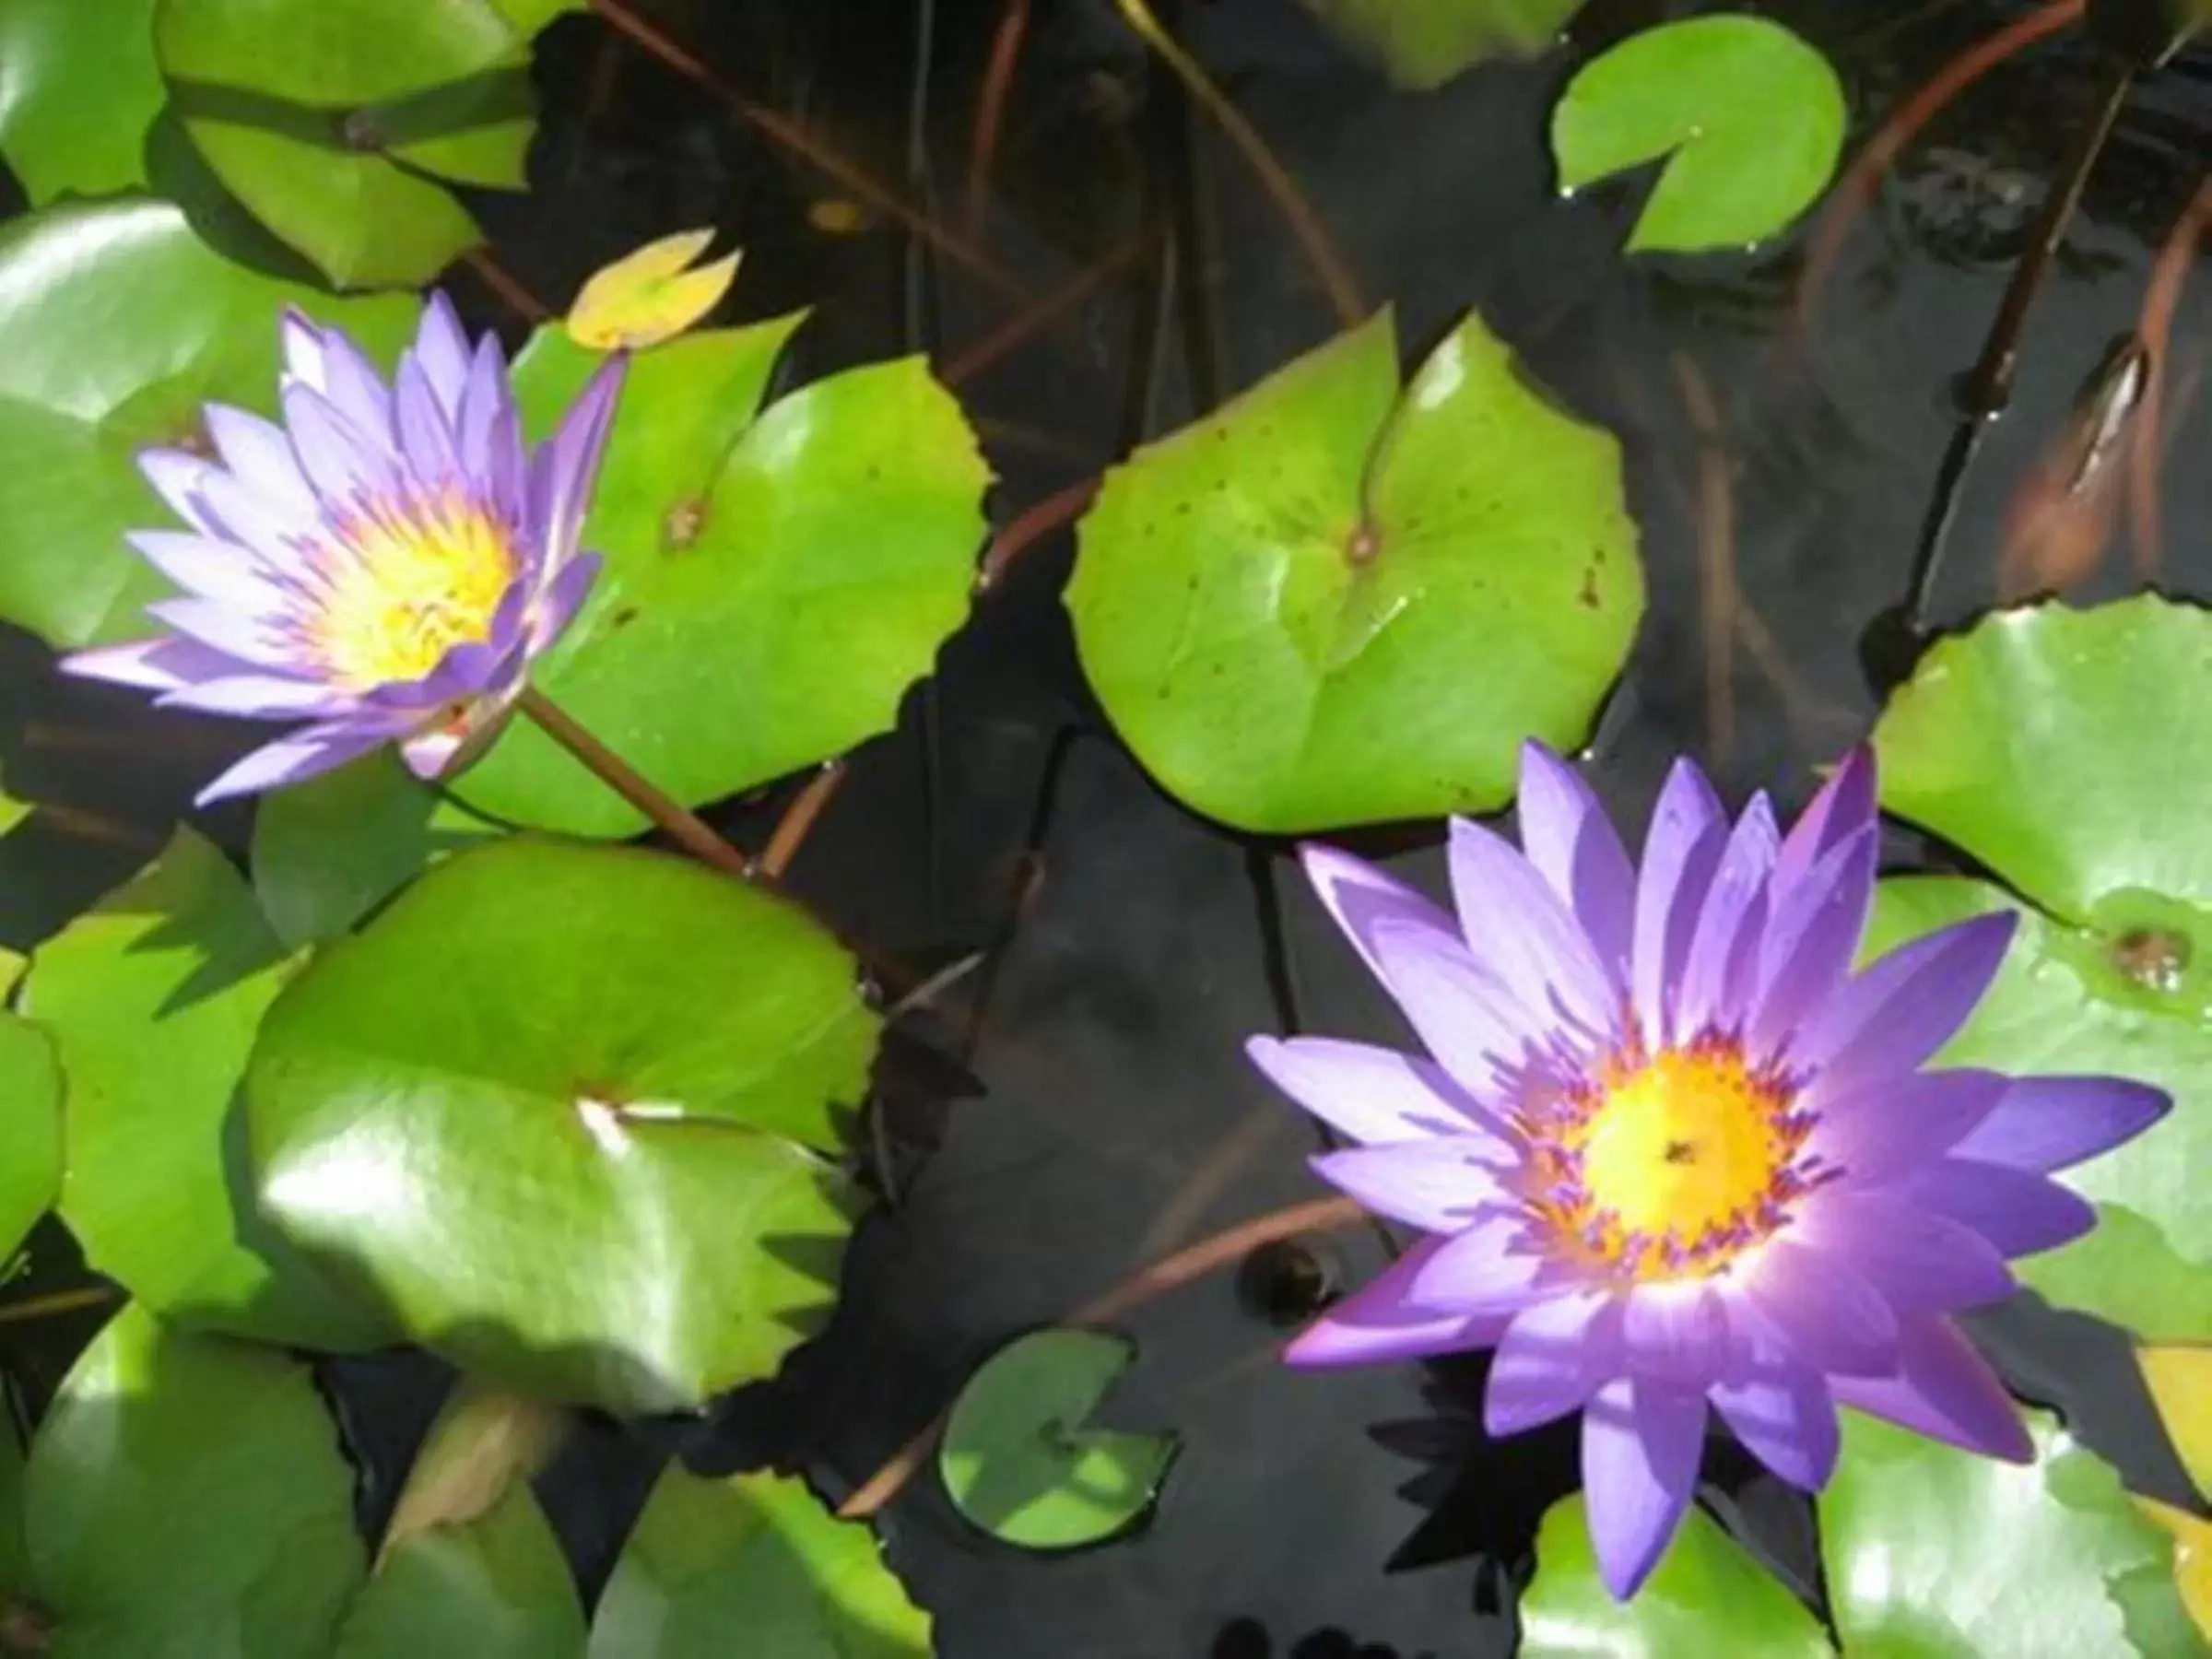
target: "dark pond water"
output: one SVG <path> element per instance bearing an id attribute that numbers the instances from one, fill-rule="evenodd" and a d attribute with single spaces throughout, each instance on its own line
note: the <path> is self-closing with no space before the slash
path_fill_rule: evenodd
<path id="1" fill-rule="evenodd" d="M 867 747 L 794 869 L 795 885 L 852 933 L 921 973 L 983 949 L 991 963 L 905 1022 L 884 1066 L 873 1159 L 896 1197 L 857 1238 L 834 1324 L 776 1383 L 733 1399 L 706 1424 L 594 1425 L 545 1477 L 547 1500 L 594 1589 L 663 1455 L 677 1450 L 710 1471 L 771 1459 L 802 1468 L 833 1496 L 862 1481 L 998 1343 L 1095 1293 L 1147 1256 L 1312 1193 L 1311 1130 L 1241 1060 L 1242 1037 L 1288 1023 L 1387 1039 L 1388 1013 L 1272 848 L 1220 833 L 1162 798 L 1112 740 L 1079 681 L 1057 597 L 1071 549 L 1059 532 L 1023 551 L 892 736 Z M 1624 439 L 1652 592 L 1640 645 L 1594 737 L 1593 776 L 1618 814 L 1640 822 L 1672 757 L 1698 755 L 1735 797 L 1763 784 L 1791 807 L 1874 713 L 1859 635 L 1902 594 L 1966 371 L 2100 78 L 2088 47 L 2065 36 L 1998 71 L 1939 116 L 1845 245 L 1808 326 L 1794 317 L 1800 248 L 1692 262 L 1619 257 L 1642 182 L 1555 199 L 1543 137 L 1550 100 L 1583 54 L 1677 7 L 1593 2 L 1570 50 L 1531 65 L 1485 67 L 1429 96 L 1394 95 L 1281 0 L 1185 4 L 1173 21 L 1308 192 L 1370 300 L 1394 302 L 1409 355 L 1475 305 L 1562 399 Z M 1276 211 L 1100 0 L 1036 0 L 1001 128 L 994 188 L 971 199 L 968 160 L 998 0 L 657 0 L 645 13 L 734 88 L 967 234 L 1031 296 L 1097 271 L 1088 297 L 978 368 L 972 358 L 1023 306 L 882 217 L 705 90 L 588 18 L 564 20 L 541 46 L 545 121 L 529 195 L 482 204 L 502 260 L 534 292 L 562 301 L 587 271 L 654 234 L 710 222 L 749 251 L 732 317 L 815 304 L 791 377 L 916 348 L 952 366 L 1000 471 L 1000 524 L 1333 333 L 1332 311 Z M 1131 1317 L 1142 1358 L 1108 1406 L 1109 1421 L 1176 1427 L 1185 1446 L 1157 1513 L 1137 1536 L 1062 1559 L 1028 1559 L 967 1530 L 927 1480 L 887 1512 L 888 1548 L 954 1655 L 1130 1659 L 1504 1653 L 1535 1517 L 1573 1478 L 1571 1428 L 1488 1447 L 1467 1414 L 1481 1365 L 1291 1376 L 1271 1357 L 1303 1271 L 1356 1282 L 1379 1265 L 1382 1241 L 1354 1230 L 1280 1275 L 1217 1276 Z M 2135 326 L 2152 258 L 2212 157 L 2212 55 L 2198 50 L 2133 95 L 2026 330 L 2017 394 L 1965 483 L 1932 612 L 1952 624 L 1994 600 L 2006 512 L 2112 337 Z M 146 857 L 196 782 L 241 735 L 53 678 L 41 648 L 0 639 L 0 765 L 17 791 L 56 807 L 0 847 L 0 943 L 32 941 Z M 2024 1305 L 1989 1321 L 1991 1341 L 2022 1392 L 2061 1407 L 2146 1490 L 2177 1489 L 2115 1335 Z M 1769 6 L 1841 65 L 1861 135 L 1898 100 L 2024 8 L 1986 0 Z M 2212 594 L 2212 417 L 2187 399 L 2162 480 L 2165 546 L 2140 547 L 2125 526 L 2069 591 L 2094 596 L 2143 582 Z M 385 1503 L 446 1378 L 434 1362 L 400 1356 L 329 1371 L 376 1474 L 364 1501 Z M 1806 1512 L 1716 1455 L 1709 1493 L 1811 1588 Z M 29 1389 L 49 1387 L 84 1332 L 67 1321 L 0 1332 Z M 2173 330 L 2176 387 L 2193 388 L 2212 342 L 2212 284 L 2199 265 Z M 1441 861 L 1422 834 L 1365 838 L 1434 889 Z M 464 274 L 453 286 L 473 324 L 520 324 Z M 41 1235 L 34 1283 L 68 1282 L 66 1243 Z M 719 816 L 756 838 L 789 790 Z M 1899 834 L 1893 866 L 1925 865 L 1929 850 Z M 242 811 L 213 825 L 242 847 Z"/>

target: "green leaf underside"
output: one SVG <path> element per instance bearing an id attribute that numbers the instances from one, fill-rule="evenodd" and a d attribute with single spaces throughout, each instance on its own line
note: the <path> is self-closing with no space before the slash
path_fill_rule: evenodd
<path id="1" fill-rule="evenodd" d="M 249 1184 L 233 1103 L 255 1030 L 288 968 L 242 880 L 210 843 L 182 829 L 156 862 L 38 949 L 20 1002 L 52 1037 L 66 1080 L 65 1168 L 59 1209 L 92 1263 L 159 1312 L 244 1335 L 322 1348 L 361 1349 L 389 1341 L 391 1331 L 369 1312 L 346 1302 L 239 1199 Z"/>
<path id="2" fill-rule="evenodd" d="M 541 688 L 658 786 L 694 806 L 747 790 L 835 756 L 893 725 L 905 689 L 931 670 L 938 647 L 966 618 L 989 473 L 959 406 L 918 358 L 852 369 L 758 408 L 778 358 L 799 315 L 741 328 L 699 332 L 646 350 L 633 360 L 583 541 L 606 561 L 585 608 L 534 675 Z M 633 835 L 646 820 L 531 724 L 518 721 L 457 786 L 462 800 L 496 818 L 598 837 Z M 547 432 L 599 360 L 557 328 L 541 330 L 516 364 L 516 394 L 534 432 Z"/>
<path id="3" fill-rule="evenodd" d="M 1159 782 L 1194 808 L 1241 829 L 1283 832 L 1495 808 L 1511 796 L 1518 746 L 1531 735 L 1571 748 L 1620 667 L 1642 609 L 1643 585 L 1615 438 L 1558 411 L 1522 380 L 1506 348 L 1470 316 L 1429 358 L 1401 398 L 1387 312 L 1299 359 L 1206 418 L 1114 467 L 1078 531 L 1080 553 L 1066 598 L 1085 670 L 1120 734 Z M 1381 444 L 1372 473 L 1372 558 L 1355 559 L 1363 473 Z"/>
<path id="4" fill-rule="evenodd" d="M 1588 1533 L 1584 1498 L 1577 1492 L 1555 1504 L 1545 1515 L 1535 1544 L 1537 1571 L 1520 1603 L 1521 1659 L 1719 1659 L 1738 1654 L 1758 1659 L 1821 1659 L 1835 1651 L 1815 1616 L 1700 1509 L 1689 1509 L 1662 1559 L 1635 1597 L 1626 1604 L 1616 1601 L 1601 1579 Z"/>
<path id="5" fill-rule="evenodd" d="M 247 1076 L 251 1136 L 262 1203 L 279 1226 L 418 1339 L 502 1389 L 637 1413 L 695 1406 L 724 1388 L 768 1375 L 828 1303 L 853 1197 L 825 1155 L 841 1143 L 839 1117 L 861 1100 L 880 1021 L 861 998 L 851 957 L 794 905 L 684 861 L 641 851 L 511 838 L 458 853 L 420 878 L 359 933 L 325 949 L 269 1011 Z"/>
<path id="6" fill-rule="evenodd" d="M 277 407 L 278 317 L 288 302 L 355 335 L 371 351 L 391 351 L 410 331 L 417 308 L 409 299 L 339 300 L 272 279 L 220 258 L 201 241 L 173 205 L 129 198 L 52 207 L 0 229 L 0 448 L 10 463 L 0 474 L 0 616 L 63 647 L 153 634 L 142 606 L 171 591 L 124 539 L 132 528 L 182 528 L 138 475 L 133 456 L 147 445 L 201 441 L 200 407 L 215 400 L 272 416 Z"/>
<path id="7" fill-rule="evenodd" d="M 526 41 L 488 0 L 437 0 L 437 4 L 395 6 L 383 0 L 158 0 L 154 41 L 172 101 L 199 151 L 227 188 L 265 225 L 342 287 L 402 287 L 426 282 L 482 237 L 467 211 L 440 182 L 519 189 L 533 122 Z"/>
<path id="8" fill-rule="evenodd" d="M 955 1506 L 968 1521 L 1004 1542 L 1030 1549 L 1060 1549 L 1095 1543 L 1128 1529 L 1149 1510 L 1179 1447 L 1175 1435 L 1112 1431 L 1084 1427 L 1112 1382 L 1133 1362 L 1134 1347 L 1124 1339 L 1106 1333 L 1070 1328 L 1042 1330 L 1015 1340 L 979 1368 L 954 1404 L 940 1447 L 939 1471 Z"/>
<path id="9" fill-rule="evenodd" d="M 517 1485 L 474 1522 L 418 1533 L 393 1547 L 348 1612 L 335 1648 L 335 1659 L 426 1659 L 447 1653 L 465 1659 L 582 1659 L 587 1629 L 578 1593 L 559 1541 L 528 1487 Z"/>
<path id="10" fill-rule="evenodd" d="M 673 1465 L 659 1480 L 611 1576 L 594 1619 L 591 1659 L 918 1659 L 931 1653 L 930 1621 L 883 1564 L 867 1525 L 839 1521 L 798 1481 L 759 1473 L 711 1481 Z"/>
<path id="11" fill-rule="evenodd" d="M 2038 1458 L 2022 1466 L 1971 1453 L 1847 1410 L 1838 1471 L 1818 1502 L 1826 1584 L 1845 1653 L 1893 1659 L 1981 1659 L 1998 1654 L 2140 1654 L 2177 1659 L 2204 1653 L 2173 1586 L 2171 1543 L 2134 1509 L 2115 1473 L 2040 1413 L 2028 1414 Z"/>
<path id="12" fill-rule="evenodd" d="M 365 1568 L 352 1517 L 352 1474 L 340 1453 L 338 1435 L 305 1368 L 268 1350 L 168 1327 L 135 1303 L 120 1312 L 72 1369 L 34 1441 L 25 1478 L 25 1528 L 35 1597 L 58 1626 L 53 1652 L 68 1659 L 324 1659 L 336 1624 Z"/>
<path id="13" fill-rule="evenodd" d="M 153 0 L 10 0 L 0 7 L 0 150 L 34 206 L 65 194 L 95 195 L 137 189 L 147 183 L 146 137 L 165 96 L 150 41 Z"/>
<path id="14" fill-rule="evenodd" d="M 0 1010 L 0 1262 L 14 1256 L 33 1225 L 58 1199 L 62 1171 L 62 1078 L 57 1057 L 47 1034 L 29 1020 Z"/>
<path id="15" fill-rule="evenodd" d="M 1337 35 L 1372 54 L 1395 84 L 1418 89 L 1433 89 L 1475 65 L 1493 57 L 1526 57 L 1543 51 L 1581 6 L 1583 0 L 1303 0 Z"/>
<path id="16" fill-rule="evenodd" d="M 1665 158 L 1661 175 L 1630 237 L 1629 250 L 1688 252 L 1751 246 L 1784 230 L 1828 187 L 1841 155 L 1849 111 L 1836 73 L 1818 51 L 1783 27 L 1755 17 L 1732 14 L 1688 18 L 1645 30 L 1602 54 L 1577 73 L 1553 113 L 1552 146 L 1564 192 Z"/>
<path id="17" fill-rule="evenodd" d="M 2130 1143 L 2058 1177 L 2098 1204 L 2101 1224 L 2085 1239 L 2018 1265 L 2023 1277 L 2054 1302 L 2088 1311 L 2155 1340 L 2212 1341 L 2212 1216 L 2199 1179 L 2212 1138 L 2212 860 L 2194 827 L 2198 797 L 2211 803 L 2212 724 L 2201 695 L 2212 679 L 2212 615 L 2147 595 L 2083 612 L 2053 604 L 2000 614 L 1933 649 L 1876 727 L 1885 808 L 1959 845 L 2030 900 L 1998 982 L 1941 1060 L 2014 1072 L 2133 1076 L 2167 1090 L 2176 1102 L 2170 1115 Z M 1885 883 L 1868 946 L 1888 945 L 1978 911 L 2018 902 L 1981 882 L 1931 879 Z"/>

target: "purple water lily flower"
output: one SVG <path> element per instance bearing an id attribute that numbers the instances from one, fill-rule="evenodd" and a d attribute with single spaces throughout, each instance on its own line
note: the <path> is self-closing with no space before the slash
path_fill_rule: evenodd
<path id="1" fill-rule="evenodd" d="M 1337 1305 L 1291 1344 L 1292 1362 L 1324 1366 L 1495 1347 L 1484 1406 L 1486 1430 L 1499 1437 L 1579 1411 L 1590 1530 L 1605 1580 L 1617 1597 L 1632 1596 L 1662 1554 L 1693 1493 L 1711 1406 L 1745 1446 L 1785 1481 L 1817 1491 L 1838 1456 L 1840 1403 L 2000 1458 L 2027 1459 L 2031 1447 L 2010 1397 L 1949 1316 L 2013 1291 L 2007 1259 L 2053 1247 L 2089 1230 L 2095 1212 L 2049 1173 L 2108 1149 L 2158 1120 L 2171 1103 L 2158 1089 L 2105 1077 L 2011 1078 L 1979 1069 L 1924 1069 L 1992 982 L 2014 927 L 2009 912 L 1977 916 L 1918 939 L 1853 972 L 1877 868 L 1876 771 L 1868 750 L 1852 754 L 1784 839 L 1762 796 L 1732 827 L 1698 769 L 1679 762 L 1664 787 L 1638 874 L 1584 782 L 1551 752 L 1525 748 L 1519 800 L 1523 849 L 1468 821 L 1451 825 L 1450 865 L 1457 920 L 1366 864 L 1318 846 L 1305 859 L 1320 896 L 1427 1045 L 1427 1057 L 1319 1038 L 1254 1039 L 1251 1055 L 1280 1088 L 1357 1145 L 1317 1159 L 1320 1174 L 1373 1211 L 1427 1234 L 1382 1276 Z"/>
<path id="2" fill-rule="evenodd" d="M 199 793 L 200 803 L 298 782 L 394 741 L 417 774 L 434 778 L 456 768 L 493 735 L 537 656 L 559 636 L 590 589 L 599 560 L 576 549 L 622 380 L 624 359 L 614 357 L 595 373 L 550 440 L 526 455 L 503 352 L 489 334 L 472 347 L 444 296 L 433 295 L 389 385 L 349 337 L 288 311 L 282 322 L 281 427 L 227 406 L 207 406 L 205 428 L 221 464 L 174 449 L 150 449 L 139 458 L 144 476 L 190 528 L 137 531 L 132 545 L 186 594 L 147 606 L 170 631 L 154 639 L 77 653 L 63 661 L 65 671 L 153 690 L 158 703 L 242 717 L 307 723 L 242 759 Z"/>

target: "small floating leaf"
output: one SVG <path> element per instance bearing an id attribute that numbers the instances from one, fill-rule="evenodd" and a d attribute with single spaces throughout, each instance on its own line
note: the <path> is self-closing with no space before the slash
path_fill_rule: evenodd
<path id="1" fill-rule="evenodd" d="M 1690 1509 L 1654 1571 L 1630 1603 L 1617 1602 L 1599 1575 L 1588 1532 L 1584 1499 L 1574 1493 L 1547 1512 L 1535 1544 L 1537 1572 L 1520 1601 L 1521 1659 L 1710 1659 L 1716 1655 L 1757 1655 L 1759 1659 L 1824 1659 L 1834 1652 L 1817 1618 L 1701 1510 Z"/>
<path id="2" fill-rule="evenodd" d="M 2212 1522 L 2150 1499 L 2137 1497 L 2135 1500 L 2136 1511 L 2165 1533 L 2173 1542 L 2175 1587 L 2197 1630 L 2208 1642 L 2212 1642 Z"/>
<path id="3" fill-rule="evenodd" d="M 2137 1348 L 2136 1359 L 2147 1386 L 2182 1464 L 2200 1493 L 2212 1502 L 2212 1346 L 2154 1345 Z"/>
<path id="4" fill-rule="evenodd" d="M 88 196 L 124 192 L 146 184 L 147 132 L 166 97 L 154 55 L 151 29 L 154 0 L 9 0 L 0 6 L 0 151 L 35 206 L 69 193 Z"/>
<path id="5" fill-rule="evenodd" d="M 334 1659 L 429 1659 L 436 1655 L 465 1655 L 467 1659 L 583 1659 L 587 1629 L 579 1594 L 561 1546 L 528 1486 L 514 1486 L 479 1516 L 410 1533 L 389 1549 L 346 1618 Z"/>
<path id="6" fill-rule="evenodd" d="M 183 829 L 152 865 L 38 949 L 20 1002 L 52 1034 L 66 1082 L 67 1168 L 59 1209 L 92 1264 L 156 1311 L 237 1334 L 315 1347 L 370 1348 L 391 1339 L 388 1326 L 370 1313 L 342 1301 L 315 1271 L 237 1201 L 246 1182 L 232 1104 L 257 1025 L 288 971 L 284 950 L 265 924 L 245 884 L 213 845 Z"/>
<path id="7" fill-rule="evenodd" d="M 593 350 L 641 349 L 683 334 L 716 307 L 734 282 L 741 256 L 737 251 L 696 269 L 688 269 L 712 241 L 714 232 L 710 229 L 677 233 L 651 242 L 594 273 L 581 288 L 567 318 L 567 331 L 577 343 Z"/>
<path id="8" fill-rule="evenodd" d="M 631 1413 L 695 1407 L 724 1389 L 769 1375 L 828 1302 L 855 1203 L 828 1153 L 841 1147 L 839 1115 L 861 1101 L 880 1022 L 863 1000 L 853 959 L 795 904 L 682 860 L 653 853 L 510 837 L 458 853 L 419 878 L 362 930 L 324 948 L 268 1010 L 247 1074 L 249 1134 L 262 1207 L 278 1228 L 406 1330 L 496 1388 Z"/>
<path id="9" fill-rule="evenodd" d="M 1633 36 L 1585 65 L 1571 81 L 1554 113 L 1551 137 L 1562 192 L 1665 158 L 1665 169 L 1629 240 L 1629 249 L 1687 252 L 1753 245 L 1784 229 L 1825 191 L 1840 159 L 1848 113 L 1841 83 L 1822 53 L 1779 24 L 1746 15 L 1718 15 L 1678 20 Z"/>
<path id="10" fill-rule="evenodd" d="M 338 1434 L 305 1367 L 267 1349 L 173 1329 L 133 1303 L 111 1321 L 69 1372 L 33 1443 L 25 1479 L 25 1529 L 34 1598 L 57 1627 L 52 1651 L 75 1659 L 147 1659 L 147 1655 L 222 1655 L 255 1659 L 324 1659 L 337 1622 L 364 1572 L 364 1550 L 352 1524 L 353 1475 L 340 1453 Z"/>
<path id="11" fill-rule="evenodd" d="M 2147 595 L 2085 611 L 2052 604 L 1998 614 L 1935 647 L 1885 711 L 1876 730 L 1885 806 L 1969 853 L 2030 900 L 2003 972 L 1968 1026 L 1939 1056 L 1941 1063 L 2039 1074 L 2106 1074 L 2138 1077 L 2172 1094 L 2174 1111 L 2132 1142 L 2059 1176 L 2099 1206 L 2100 1226 L 2080 1241 L 2020 1263 L 2021 1277 L 2054 1301 L 2092 1312 L 2156 1341 L 2212 1341 L 2212 1206 L 2205 1202 L 2201 1171 L 2212 1165 L 2212 843 L 2198 831 L 2212 806 L 2212 613 Z M 1994 887 L 1958 879 L 1885 882 L 1867 948 L 1884 947 L 1960 916 L 2018 901 Z"/>
<path id="12" fill-rule="evenodd" d="M 1147 447 L 1113 470 L 1078 531 L 1080 553 L 1065 598 L 1087 677 L 1124 740 L 1160 784 L 1198 811 L 1246 830 L 1287 832 L 1496 808 L 1511 796 L 1519 746 L 1531 735 L 1571 748 L 1622 665 L 1643 606 L 1643 582 L 1614 436 L 1559 410 L 1525 381 L 1507 347 L 1472 316 L 1448 335 L 1401 394 L 1392 322 L 1386 312 L 1291 364 L 1198 423 Z"/>
<path id="13" fill-rule="evenodd" d="M 1914 1659 L 1984 1659 L 1984 1655 L 2046 1653 L 2184 1655 L 2200 1652 L 2172 1581 L 2172 1551 L 2167 1539 L 2132 1507 L 2116 1474 L 2040 1412 L 2028 1416 L 2038 1455 L 2027 1465 L 1984 1457 L 1846 1410 L 1841 1457 L 1830 1483 L 1818 1501 L 1830 1603 L 1845 1653 L 1912 1654 Z"/>
<path id="14" fill-rule="evenodd" d="M 865 1524 L 840 1522 L 798 1481 L 759 1473 L 712 1481 L 672 1465 L 660 1478 L 606 1585 L 591 1630 L 591 1659 L 923 1659 L 931 1653 L 931 1622 L 881 1561 L 873 1535 Z"/>
<path id="15" fill-rule="evenodd" d="M 1105 1393 L 1134 1359 L 1134 1345 L 1109 1333 L 1066 1328 L 1042 1330 L 1019 1338 L 995 1353 L 970 1379 L 952 1408 L 940 1446 L 939 1470 L 954 1503 L 965 1519 L 1005 1542 L 1031 1550 L 1061 1549 L 1094 1543 L 1126 1530 L 1150 1508 L 1179 1446 L 1173 1433 L 1131 1433 L 1085 1427 Z"/>
<path id="16" fill-rule="evenodd" d="M 1371 53 L 1396 84 L 1422 90 L 1438 87 L 1476 64 L 1498 56 L 1530 57 L 1550 45 L 1584 0 L 1303 0 L 1335 33 Z"/>
<path id="17" fill-rule="evenodd" d="M 46 1033 L 30 1021 L 0 1009 L 0 1263 L 11 1258 L 34 1224 L 57 1201 L 62 1175 L 62 1077 L 54 1052 Z"/>

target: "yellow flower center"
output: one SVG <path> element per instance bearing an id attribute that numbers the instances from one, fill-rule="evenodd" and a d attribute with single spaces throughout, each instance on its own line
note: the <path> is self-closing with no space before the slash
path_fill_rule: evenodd
<path id="1" fill-rule="evenodd" d="M 486 640 L 495 610 L 514 579 L 517 563 L 506 524 L 458 495 L 372 508 L 343 525 L 329 549 L 328 582 L 314 638 L 328 674 L 338 683 L 356 689 L 418 679 L 432 671 L 454 645 Z"/>
<path id="2" fill-rule="evenodd" d="M 1701 1277 L 1722 1270 L 1743 1250 L 1775 1230 L 1786 1218 L 1785 1205 L 1806 1185 L 1794 1163 L 1811 1124 L 1790 1111 L 1787 1089 L 1752 1070 L 1733 1043 L 1710 1042 L 1613 1063 L 1567 1107 L 1563 1120 L 1538 1136 L 1549 1191 L 1539 1207 L 1594 1260 L 1640 1280 Z"/>

